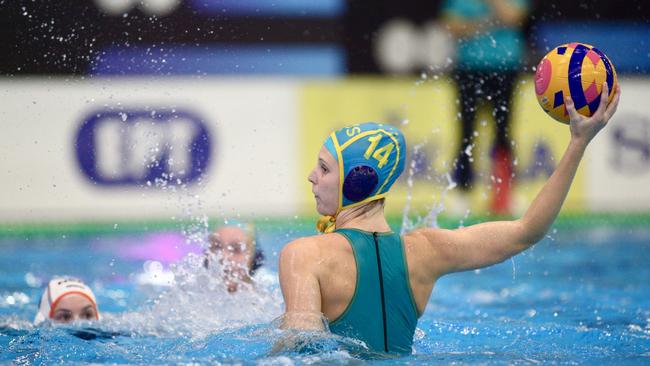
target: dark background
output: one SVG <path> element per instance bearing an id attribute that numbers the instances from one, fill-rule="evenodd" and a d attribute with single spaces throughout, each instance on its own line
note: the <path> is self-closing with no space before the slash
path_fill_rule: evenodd
<path id="1" fill-rule="evenodd" d="M 380 72 L 373 54 L 372 41 L 376 32 L 387 20 L 404 17 L 416 25 L 439 17 L 441 1 L 409 0 L 394 1 L 348 0 L 343 15 L 331 17 L 302 17 L 205 15 L 196 12 L 186 3 L 182 3 L 173 13 L 159 18 L 146 15 L 135 7 L 124 16 L 104 15 L 91 0 L 8 1 L 0 0 L 0 75 L 85 75 L 90 72 L 91 64 L 102 50 L 112 46 L 127 47 L 143 45 L 180 45 L 200 48 L 215 43 L 226 44 L 336 44 L 344 49 L 348 74 L 371 74 Z M 650 18 L 650 6 L 647 0 L 628 0 L 624 1 L 600 0 L 596 1 L 533 1 L 532 11 L 525 26 L 530 48 L 529 60 L 537 60 L 544 49 L 544 40 L 536 33 L 540 25 L 558 23 L 575 24 L 584 31 L 603 24 L 624 24 L 643 32 L 647 31 Z M 640 54 L 650 49 L 650 45 L 644 43 Z M 647 68 L 640 68 L 637 72 L 646 72 Z"/>

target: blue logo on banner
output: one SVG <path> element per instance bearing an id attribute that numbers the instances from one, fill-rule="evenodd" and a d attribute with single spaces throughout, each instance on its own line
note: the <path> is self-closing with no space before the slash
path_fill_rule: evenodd
<path id="1" fill-rule="evenodd" d="M 210 136 L 204 122 L 193 114 L 171 110 L 146 110 L 117 110 L 99 111 L 89 115 L 82 124 L 77 134 L 75 146 L 77 160 L 83 173 L 94 183 L 102 185 L 131 185 L 164 186 L 168 184 L 181 184 L 195 182 L 205 173 L 210 160 L 211 150 Z"/>

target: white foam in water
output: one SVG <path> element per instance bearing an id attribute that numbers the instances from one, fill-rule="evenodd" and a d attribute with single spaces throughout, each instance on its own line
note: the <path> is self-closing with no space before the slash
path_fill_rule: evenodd
<path id="1" fill-rule="evenodd" d="M 156 261 L 146 261 L 143 265 L 143 272 L 139 273 L 134 276 L 134 280 L 137 284 L 141 285 L 145 285 L 160 286 L 170 287 L 175 285 L 175 277 L 172 271 L 165 270 L 160 262 Z"/>
<path id="2" fill-rule="evenodd" d="M 138 311 L 115 315 L 107 314 L 105 323 L 108 328 L 118 331 L 145 335 L 203 337 L 227 328 L 234 328 L 252 324 L 269 323 L 281 314 L 282 299 L 272 275 L 260 271 L 261 281 L 254 280 L 252 284 L 241 282 L 238 291 L 230 294 L 222 277 L 222 268 L 218 265 L 213 265 L 209 268 L 204 268 L 204 256 L 190 253 L 179 263 L 171 266 L 175 284 L 148 305 Z"/>
<path id="3" fill-rule="evenodd" d="M 164 270 L 159 262 L 149 261 L 144 264 L 144 272 L 134 277 L 135 282 L 142 285 L 167 286 L 167 290 L 160 294 L 147 305 L 137 311 L 120 314 L 107 314 L 104 322 L 107 327 L 115 330 L 137 334 L 160 336 L 171 336 L 204 337 L 227 328 L 234 328 L 247 325 L 269 323 L 281 314 L 283 301 L 277 283 L 277 275 L 260 269 L 250 284 L 240 280 L 237 292 L 228 292 L 220 258 L 211 254 L 208 269 L 204 264 L 206 255 L 190 253 L 177 263 L 170 265 L 169 271 Z M 209 246 L 207 239 L 209 233 L 208 216 L 200 214 L 203 205 L 199 195 L 192 193 L 185 184 L 176 186 L 165 181 L 155 183 L 166 188 L 170 193 L 170 198 L 175 198 L 183 210 L 185 224 L 183 231 L 187 243 L 198 245 L 205 249 Z"/>
<path id="4" fill-rule="evenodd" d="M 18 330 L 30 330 L 35 328 L 34 324 L 29 320 L 22 318 L 18 315 L 10 315 L 6 316 L 0 317 L 0 328 L 4 328 Z"/>

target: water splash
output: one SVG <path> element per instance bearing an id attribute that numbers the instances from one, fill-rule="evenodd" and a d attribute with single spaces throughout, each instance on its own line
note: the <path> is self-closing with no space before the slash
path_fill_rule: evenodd
<path id="1" fill-rule="evenodd" d="M 408 172 L 407 181 L 407 192 L 405 205 L 403 210 L 401 230 L 400 235 L 402 235 L 414 229 L 415 227 L 414 223 L 410 220 L 409 215 L 410 208 L 411 208 L 413 184 L 416 164 L 416 160 L 412 159 L 410 163 Z M 418 144 L 413 147 L 413 151 L 411 156 L 416 156 L 421 148 L 422 148 L 423 144 Z"/>
<path id="2" fill-rule="evenodd" d="M 444 211 L 444 206 L 443 201 L 447 196 L 450 191 L 454 189 L 457 185 L 448 172 L 443 176 L 446 178 L 447 184 L 443 189 L 438 200 L 429 212 L 424 221 L 426 227 L 437 228 L 439 227 L 437 220 L 438 216 Z"/>
<path id="3" fill-rule="evenodd" d="M 223 270 L 218 259 L 212 261 L 213 265 L 206 268 L 204 264 L 206 257 L 202 254 L 190 253 L 179 263 L 170 266 L 174 281 L 174 286 L 160 294 L 141 310 L 107 317 L 105 322 L 107 329 L 125 331 L 143 335 L 166 336 L 174 335 L 195 338 L 202 338 L 221 330 L 240 327 L 253 324 L 268 323 L 281 313 L 282 299 L 272 274 L 261 272 L 250 283 L 241 281 L 236 292 L 229 292 L 223 276 Z"/>
<path id="4" fill-rule="evenodd" d="M 447 197 L 449 191 L 453 190 L 457 185 L 453 180 L 449 173 L 445 173 L 442 177 L 446 183 L 438 199 L 436 201 L 436 195 L 433 195 L 434 203 L 428 213 L 423 217 L 419 216 L 412 221 L 410 215 L 414 182 L 414 177 L 417 171 L 416 167 L 417 163 L 416 159 L 412 159 L 409 166 L 407 178 L 407 191 L 406 200 L 402 216 L 402 222 L 400 234 L 403 235 L 419 227 L 438 228 L 438 217 L 444 210 L 443 200 Z M 414 146 L 412 156 L 417 156 L 426 143 L 422 143 Z"/>

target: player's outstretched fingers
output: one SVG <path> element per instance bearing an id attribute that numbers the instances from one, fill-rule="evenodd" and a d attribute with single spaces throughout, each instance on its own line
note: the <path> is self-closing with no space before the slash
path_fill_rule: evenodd
<path id="1" fill-rule="evenodd" d="M 570 118 L 571 122 L 578 121 L 580 120 L 582 116 L 576 111 L 574 104 L 571 98 L 566 96 L 565 101 L 565 106 Z"/>
<path id="2" fill-rule="evenodd" d="M 619 103 L 621 92 L 620 86 L 617 85 L 614 97 L 611 103 L 609 103 L 604 113 L 605 124 L 606 124 L 615 113 L 617 109 Z"/>
<path id="3" fill-rule="evenodd" d="M 592 117 L 600 122 L 607 122 L 605 121 L 604 120 L 604 114 L 606 110 L 608 102 L 609 96 L 609 88 L 607 83 L 605 82 L 603 85 L 601 94 L 600 99 L 601 97 L 600 102 L 598 107 Z"/>

